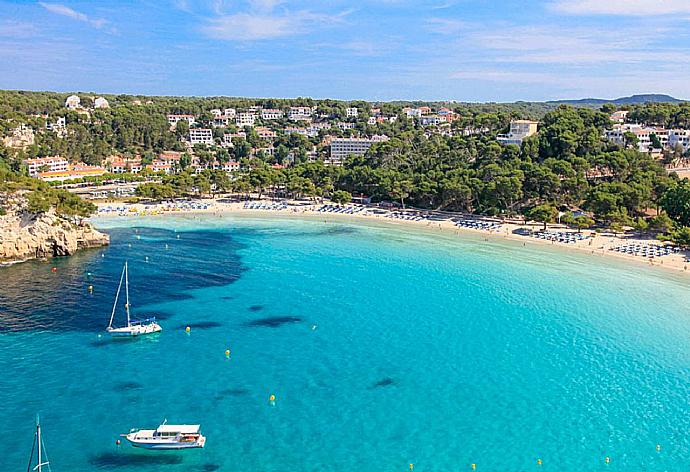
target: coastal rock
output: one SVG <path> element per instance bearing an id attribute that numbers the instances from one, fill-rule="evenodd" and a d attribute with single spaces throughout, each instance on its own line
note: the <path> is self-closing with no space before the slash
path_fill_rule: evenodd
<path id="1" fill-rule="evenodd" d="M 98 247 L 110 244 L 109 236 L 95 230 L 88 222 L 68 219 L 55 214 L 53 209 L 45 213 L 33 214 L 26 211 L 22 199 L 14 200 L 9 206 L 5 201 L 5 215 L 0 216 L 0 263 L 14 263 L 36 258 L 44 258 L 73 255 L 79 249 Z"/>

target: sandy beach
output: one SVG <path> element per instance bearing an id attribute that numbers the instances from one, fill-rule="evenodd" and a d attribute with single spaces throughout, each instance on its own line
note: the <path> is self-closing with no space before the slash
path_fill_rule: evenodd
<path id="1" fill-rule="evenodd" d="M 543 231 L 543 223 L 524 223 L 520 221 L 451 213 L 416 210 L 386 209 L 373 206 L 357 205 L 345 205 L 341 207 L 354 209 L 352 213 L 342 213 L 330 211 L 320 211 L 325 206 L 338 207 L 334 204 L 287 200 L 273 201 L 269 200 L 231 201 L 220 199 L 201 199 L 192 201 L 153 204 L 97 203 L 99 216 L 116 216 L 131 219 L 143 216 L 193 214 L 210 214 L 220 217 L 227 215 L 244 215 L 262 217 L 273 215 L 317 218 L 326 221 L 372 221 L 405 227 L 409 229 L 431 229 L 458 235 L 469 234 L 481 235 L 489 240 L 497 238 L 518 241 L 526 245 L 544 245 L 583 252 L 595 256 L 614 257 L 620 260 L 626 260 L 636 265 L 645 265 L 688 274 L 690 251 L 680 251 L 667 255 L 651 257 L 628 253 L 624 250 L 636 247 L 655 249 L 664 247 L 664 243 L 650 237 L 634 236 L 584 230 L 580 233 L 563 225 L 547 224 L 547 232 L 554 240 L 536 236 Z M 477 223 L 487 228 L 474 228 L 458 225 L 461 221 Z M 569 241 L 562 242 L 556 238 Z"/>

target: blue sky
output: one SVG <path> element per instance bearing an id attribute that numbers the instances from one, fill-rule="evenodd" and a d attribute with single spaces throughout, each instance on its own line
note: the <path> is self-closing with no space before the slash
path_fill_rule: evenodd
<path id="1" fill-rule="evenodd" d="M 399 99 L 453 99 L 463 101 L 503 101 L 595 97 L 611 98 L 637 93 L 666 93 L 690 99 L 690 0 L 200 0 L 0 1 L 0 88 L 18 89 L 178 95 L 220 95 L 266 97 L 299 97 L 384 100 Z"/>

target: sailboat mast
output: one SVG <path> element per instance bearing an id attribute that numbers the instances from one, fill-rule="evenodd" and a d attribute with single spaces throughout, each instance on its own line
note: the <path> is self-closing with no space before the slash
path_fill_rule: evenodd
<path id="1" fill-rule="evenodd" d="M 125 262 L 125 266 L 123 269 L 118 287 L 118 288 L 113 306 L 109 323 L 108 328 L 111 328 L 112 326 L 113 321 L 115 312 L 117 305 L 118 300 L 122 285 L 123 280 L 125 275 L 126 268 L 126 264 Z"/>
<path id="2" fill-rule="evenodd" d="M 37 414 L 36 423 L 37 430 L 36 433 L 37 440 L 38 458 L 38 472 L 42 472 L 42 452 L 41 433 L 39 417 Z"/>
<path id="3" fill-rule="evenodd" d="M 129 300 L 128 279 L 128 266 L 126 261 L 125 263 L 125 278 L 126 300 L 126 305 L 125 305 L 127 317 L 127 325 L 129 328 L 130 324 L 130 317 Z"/>

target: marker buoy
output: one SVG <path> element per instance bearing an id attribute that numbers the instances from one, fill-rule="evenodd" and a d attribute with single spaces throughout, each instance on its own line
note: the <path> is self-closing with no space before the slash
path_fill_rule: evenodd
<path id="1" fill-rule="evenodd" d="M 106 256 L 102 253 L 101 256 L 103 258 Z"/>
<path id="2" fill-rule="evenodd" d="M 177 235 L 177 239 L 180 239 L 180 237 L 181 236 Z"/>
<path id="3" fill-rule="evenodd" d="M 93 292 L 93 285 L 89 285 L 88 287 L 88 291 L 91 292 Z"/>
<path id="4" fill-rule="evenodd" d="M 610 463 L 610 458 L 607 456 L 605 459 L 605 463 L 608 464 Z"/>
<path id="5" fill-rule="evenodd" d="M 409 465 L 409 469 L 411 472 L 414 468 L 414 464 L 410 463 Z"/>
<path id="6" fill-rule="evenodd" d="M 128 244 L 128 247 L 130 248 L 133 246 L 130 244 Z"/>
<path id="7" fill-rule="evenodd" d="M 225 356 L 228 357 L 230 356 L 230 351 L 228 348 L 225 352 Z"/>
<path id="8" fill-rule="evenodd" d="M 537 459 L 537 463 L 538 465 L 542 465 L 542 461 L 539 457 L 539 459 Z"/>
<path id="9" fill-rule="evenodd" d="M 149 261 L 149 257 L 147 255 L 145 258 L 146 263 L 147 262 Z"/>
<path id="10" fill-rule="evenodd" d="M 188 325 L 185 329 L 186 332 L 189 333 L 190 333 L 191 329 Z"/>
<path id="11" fill-rule="evenodd" d="M 656 447 L 656 451 L 659 452 L 661 451 L 661 445 L 657 444 Z"/>
<path id="12" fill-rule="evenodd" d="M 138 234 L 137 236 L 137 240 L 140 240 L 141 238 Z"/>
<path id="13" fill-rule="evenodd" d="M 275 406 L 275 399 L 276 399 L 275 395 L 271 394 L 269 397 L 269 401 L 270 405 Z"/>
<path id="14" fill-rule="evenodd" d="M 476 465 L 477 464 L 473 463 L 471 465 L 472 470 L 476 470 Z"/>
<path id="15" fill-rule="evenodd" d="M 168 249 L 169 247 L 169 245 L 167 244 L 165 244 L 165 248 Z"/>
<path id="16" fill-rule="evenodd" d="M 118 447 L 121 443 L 122 442 L 118 439 L 117 441 L 116 439 L 116 445 L 118 445 Z"/>
<path id="17" fill-rule="evenodd" d="M 51 270 L 51 272 L 56 273 L 57 271 L 57 267 L 52 267 Z"/>

